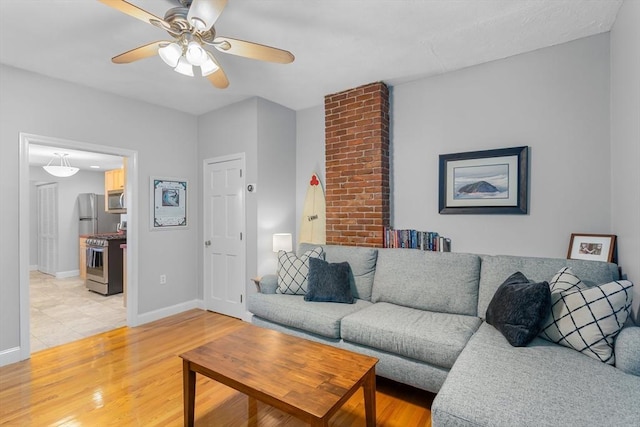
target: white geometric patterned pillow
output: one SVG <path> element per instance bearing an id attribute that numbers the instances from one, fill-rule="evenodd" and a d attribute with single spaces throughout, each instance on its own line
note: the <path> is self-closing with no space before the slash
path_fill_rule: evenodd
<path id="1" fill-rule="evenodd" d="M 297 257 L 295 253 L 282 251 L 278 251 L 278 265 L 277 269 L 278 283 L 278 292 L 284 294 L 305 295 L 307 291 L 307 278 L 309 270 L 309 258 L 319 258 L 324 260 L 324 252 L 322 247 L 317 247 L 312 250 L 307 251 L 300 256 L 302 257 Z"/>
<path id="2" fill-rule="evenodd" d="M 551 312 L 540 334 L 541 337 L 550 341 L 576 350 L 588 356 L 605 363 L 613 365 L 615 361 L 614 348 L 614 341 L 628 317 L 632 301 L 632 292 L 633 284 L 627 280 L 615 281 L 597 286 L 587 287 L 569 268 L 565 267 L 557 273 L 549 283 L 552 303 Z"/>

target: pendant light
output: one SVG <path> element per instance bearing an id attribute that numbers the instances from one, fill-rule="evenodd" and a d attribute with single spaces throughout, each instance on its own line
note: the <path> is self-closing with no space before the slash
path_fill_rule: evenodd
<path id="1" fill-rule="evenodd" d="M 75 174 L 79 171 L 79 168 L 71 166 L 67 157 L 67 153 L 54 153 L 53 155 L 58 157 L 60 163 L 59 165 L 51 164 L 56 158 L 52 158 L 46 166 L 43 166 L 43 169 L 51 175 L 58 177 L 69 177 Z"/>

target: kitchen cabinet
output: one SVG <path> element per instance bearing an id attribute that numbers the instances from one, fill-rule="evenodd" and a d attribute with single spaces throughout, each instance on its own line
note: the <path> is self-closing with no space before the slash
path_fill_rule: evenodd
<path id="1" fill-rule="evenodd" d="M 82 279 L 86 279 L 86 268 L 85 270 L 86 262 L 86 247 L 87 249 L 86 242 L 87 238 L 85 237 L 80 237 L 79 242 L 79 266 L 80 276 Z"/>
<path id="2" fill-rule="evenodd" d="M 127 164 L 127 160 L 125 157 L 123 160 L 123 167 L 119 169 L 110 170 L 105 172 L 104 177 L 104 183 L 105 211 L 109 212 L 108 205 L 109 207 L 109 193 L 116 191 L 124 192 L 126 184 Z M 113 211 L 110 213 L 126 213 L 125 209 L 120 211 Z"/>
<path id="3" fill-rule="evenodd" d="M 124 169 L 116 169 L 114 170 L 105 171 L 105 195 L 109 191 L 115 190 L 124 189 L 125 183 L 125 173 Z"/>

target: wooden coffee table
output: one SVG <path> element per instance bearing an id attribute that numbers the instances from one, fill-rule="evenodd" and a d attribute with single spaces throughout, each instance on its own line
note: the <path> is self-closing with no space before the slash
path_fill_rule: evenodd
<path id="1" fill-rule="evenodd" d="M 186 426 L 193 426 L 194 420 L 196 373 L 199 373 L 248 395 L 250 399 L 254 398 L 299 418 L 314 426 L 327 426 L 332 415 L 362 386 L 364 390 L 366 425 L 370 427 L 375 426 L 376 420 L 375 387 L 375 367 L 377 359 L 248 324 L 241 329 L 180 355 L 183 360 L 184 422 Z"/>

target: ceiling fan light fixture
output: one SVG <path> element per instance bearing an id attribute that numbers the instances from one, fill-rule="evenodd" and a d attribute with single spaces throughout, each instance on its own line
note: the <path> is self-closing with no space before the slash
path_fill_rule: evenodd
<path id="1" fill-rule="evenodd" d="M 195 41 L 191 41 L 187 46 L 185 56 L 189 63 L 195 66 L 200 66 L 204 63 L 209 59 L 206 51 L 199 43 Z"/>
<path id="2" fill-rule="evenodd" d="M 79 170 L 79 168 L 71 166 L 67 158 L 66 159 L 67 154 L 55 153 L 53 155 L 58 157 L 60 161 L 60 165 L 50 165 L 55 160 L 55 157 L 51 159 L 47 165 L 42 168 L 51 175 L 58 177 L 69 177 L 76 174 Z"/>
<path id="3" fill-rule="evenodd" d="M 168 65 L 173 68 L 177 67 L 179 61 L 182 55 L 182 49 L 177 43 L 173 42 L 168 44 L 165 46 L 158 49 L 158 53 L 162 60 Z"/>
<path id="4" fill-rule="evenodd" d="M 207 76 L 213 73 L 219 69 L 219 67 L 207 52 L 207 57 L 205 62 L 201 65 L 200 65 L 202 76 Z"/>
<path id="5" fill-rule="evenodd" d="M 194 17 L 190 19 L 190 23 L 199 31 L 202 31 L 206 29 L 207 27 L 206 23 L 201 19 L 197 17 Z"/>
<path id="6" fill-rule="evenodd" d="M 179 73 L 188 76 L 193 77 L 194 75 L 193 70 L 193 66 L 188 62 L 186 58 L 181 56 L 179 59 L 177 64 L 174 70 Z"/>

